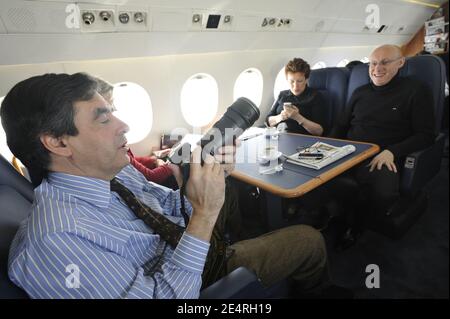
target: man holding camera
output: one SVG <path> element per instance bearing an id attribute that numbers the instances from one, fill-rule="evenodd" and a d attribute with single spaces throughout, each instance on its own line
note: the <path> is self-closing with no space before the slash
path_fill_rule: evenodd
<path id="1" fill-rule="evenodd" d="M 182 202 L 178 192 L 149 182 L 129 164 L 125 134 L 129 129 L 127 125 L 114 116 L 112 107 L 98 94 L 96 80 L 85 73 L 70 74 L 47 74 L 30 78 L 19 83 L 8 93 L 3 102 L 0 113 L 10 149 L 32 172 L 43 177 L 42 183 L 35 189 L 35 200 L 28 218 L 22 224 L 12 244 L 9 259 L 9 278 L 34 298 L 195 298 L 199 296 L 204 268 L 213 264 L 206 262 L 212 232 L 224 201 L 224 166 L 218 163 L 233 163 L 235 150 L 233 146 L 223 146 L 215 157 L 206 155 L 201 166 L 201 149 L 193 151 L 189 178 L 186 188 L 187 201 Z M 294 292 L 312 294 L 321 293 L 329 284 L 326 266 L 326 249 L 320 233 L 307 226 L 292 226 L 257 238 L 235 243 L 227 248 L 226 270 L 230 272 L 241 265 L 254 270 L 264 285 L 269 286 L 287 277 L 292 279 Z M 187 225 L 179 210 L 183 203 L 189 216 Z M 77 269 L 78 279 L 70 281 L 71 270 Z"/>

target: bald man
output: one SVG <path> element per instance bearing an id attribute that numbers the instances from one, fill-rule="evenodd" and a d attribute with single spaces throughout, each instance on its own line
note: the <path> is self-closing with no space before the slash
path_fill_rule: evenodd
<path id="1" fill-rule="evenodd" d="M 356 89 L 350 99 L 345 111 L 332 131 L 331 135 L 335 137 L 378 144 L 382 150 L 379 154 L 361 164 L 348 174 L 359 184 L 360 200 L 357 204 L 353 193 L 345 192 L 344 188 L 340 188 L 338 197 L 342 198 L 347 211 L 354 212 L 353 216 L 350 220 L 354 227 L 361 229 L 367 214 L 383 214 L 395 202 L 399 195 L 399 169 L 402 165 L 406 155 L 425 148 L 432 144 L 435 138 L 433 99 L 430 89 L 419 82 L 407 77 L 398 78 L 398 70 L 406 63 L 399 47 L 392 45 L 384 45 L 374 49 L 369 58 L 369 75 L 372 82 Z"/>

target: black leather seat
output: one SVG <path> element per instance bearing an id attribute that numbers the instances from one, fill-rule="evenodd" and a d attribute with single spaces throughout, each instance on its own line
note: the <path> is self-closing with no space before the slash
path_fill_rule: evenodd
<path id="1" fill-rule="evenodd" d="M 0 298 L 27 298 L 26 293 L 12 283 L 9 279 L 7 273 L 7 264 L 10 245 L 21 221 L 27 217 L 33 198 L 33 189 L 30 182 L 20 175 L 6 159 L 0 155 L 0 246 Z"/>
<path id="2" fill-rule="evenodd" d="M 433 107 L 435 112 L 436 130 L 437 137 L 434 144 L 428 148 L 408 155 L 401 170 L 400 189 L 401 197 L 386 213 L 382 219 L 370 224 L 371 228 L 392 238 L 400 238 L 426 209 L 427 205 L 427 194 L 422 191 L 424 187 L 440 170 L 445 140 L 445 136 L 439 133 L 442 121 L 442 116 L 444 108 L 444 90 L 446 73 L 444 63 L 438 57 L 429 55 L 407 58 L 405 65 L 399 70 L 399 77 L 409 76 L 427 85 L 432 91 L 433 99 L 430 103 L 429 107 Z M 363 64 L 353 68 L 350 75 L 348 86 L 347 101 L 349 100 L 354 90 L 359 87 L 369 83 L 370 79 L 368 73 L 368 64 Z"/>

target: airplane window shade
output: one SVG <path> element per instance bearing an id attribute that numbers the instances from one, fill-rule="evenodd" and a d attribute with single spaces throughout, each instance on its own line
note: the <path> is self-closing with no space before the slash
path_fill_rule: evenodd
<path id="1" fill-rule="evenodd" d="M 348 59 L 344 59 L 340 61 L 337 65 L 337 67 L 345 67 L 350 61 Z"/>
<path id="2" fill-rule="evenodd" d="M 279 72 L 276 78 L 274 86 L 274 99 L 277 99 L 279 95 L 280 92 L 284 90 L 288 90 L 289 89 L 289 85 L 286 79 L 285 71 L 285 67 L 283 66 Z"/>
<path id="3" fill-rule="evenodd" d="M 1 120 L 0 122 L 0 154 L 4 157 L 9 161 L 11 161 L 13 157 L 13 155 L 9 149 L 8 145 L 7 147 L 6 134 L 1 124 Z M 2 102 L 4 98 L 5 97 L 0 97 L 0 106 Z"/>
<path id="4" fill-rule="evenodd" d="M 207 74 L 195 74 L 188 79 L 184 84 L 181 93 L 180 101 L 182 114 L 187 123 L 195 127 L 201 127 L 210 123 L 216 115 L 218 107 L 218 87 L 217 83 L 213 77 Z"/>
<path id="5" fill-rule="evenodd" d="M 260 71 L 254 68 L 250 68 L 242 72 L 238 77 L 235 83 L 234 88 L 234 100 L 236 100 L 240 97 L 245 97 L 249 99 L 259 107 L 261 103 L 262 98 L 263 86 L 263 77 Z"/>
<path id="6" fill-rule="evenodd" d="M 114 85 L 113 97 L 114 105 L 117 110 L 114 114 L 129 126 L 130 130 L 126 135 L 129 143 L 131 144 L 136 143 L 144 139 L 148 135 L 151 130 L 153 118 L 152 106 L 150 98 L 146 90 L 137 84 L 129 82 L 122 82 Z"/>
<path id="7" fill-rule="evenodd" d="M 313 70 L 318 69 L 325 68 L 327 67 L 325 62 L 321 61 L 320 61 L 316 63 L 310 68 Z"/>

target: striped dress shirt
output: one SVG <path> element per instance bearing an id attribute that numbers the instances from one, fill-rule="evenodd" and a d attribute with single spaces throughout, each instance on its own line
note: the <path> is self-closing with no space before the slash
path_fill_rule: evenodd
<path id="1" fill-rule="evenodd" d="M 26 291 L 31 298 L 197 298 L 201 285 L 201 276 L 210 244 L 185 233 L 174 250 L 167 244 L 130 210 L 116 193 L 110 191 L 109 181 L 60 173 L 51 173 L 35 191 L 35 199 L 29 216 L 21 225 L 11 246 L 8 265 L 10 279 Z M 120 182 L 134 193 L 136 197 L 157 212 L 162 213 L 177 224 L 184 226 L 184 220 L 180 213 L 180 193 L 149 182 L 132 166 L 128 165 L 116 176 Z M 192 208 L 186 200 L 186 209 L 188 214 L 192 214 Z"/>

